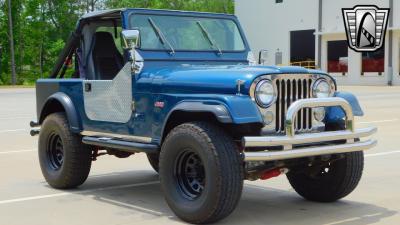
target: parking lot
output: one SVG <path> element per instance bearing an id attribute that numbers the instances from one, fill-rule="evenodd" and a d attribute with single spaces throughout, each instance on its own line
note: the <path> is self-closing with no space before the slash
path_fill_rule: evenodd
<path id="1" fill-rule="evenodd" d="M 36 118 L 35 89 L 0 89 L 0 225 L 32 225 L 55 224 L 59 225 L 92 224 L 100 225 L 125 224 L 182 224 L 180 220 L 176 218 L 163 199 L 157 175 L 151 168 L 144 154 L 139 154 L 126 159 L 118 159 L 111 156 L 103 156 L 93 163 L 90 175 L 85 184 L 74 190 L 62 191 L 50 188 L 42 177 L 37 157 L 37 137 L 29 137 L 29 121 Z M 364 117 L 356 119 L 356 126 L 378 126 L 378 134 L 374 136 L 379 140 L 378 147 L 366 152 L 365 165 L 363 177 L 357 189 L 350 195 L 341 201 L 327 204 L 307 202 L 297 195 L 289 185 L 284 176 L 265 181 L 246 182 L 241 200 L 237 208 L 231 216 L 219 223 L 224 224 L 302 224 L 306 225 L 329 224 L 400 224 L 400 87 L 340 87 L 339 89 L 353 92 L 358 96 L 365 113 Z"/>

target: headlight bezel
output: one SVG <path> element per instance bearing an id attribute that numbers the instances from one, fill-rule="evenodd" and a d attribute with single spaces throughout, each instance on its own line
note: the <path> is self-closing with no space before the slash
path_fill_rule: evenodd
<path id="1" fill-rule="evenodd" d="M 326 78 L 318 78 L 314 83 L 312 87 L 312 93 L 311 93 L 314 98 L 323 98 L 332 97 L 334 93 L 335 90 L 334 89 L 336 88 L 332 87 L 331 81 L 330 83 Z M 328 85 L 329 94 L 328 92 L 327 96 L 322 97 L 318 97 L 318 92 L 317 94 L 318 88 L 318 86 L 322 84 L 322 83 L 326 83 L 327 87 Z"/>
<path id="2" fill-rule="evenodd" d="M 274 104 L 276 102 L 277 96 L 277 91 L 275 86 L 271 80 L 269 79 L 261 79 L 256 85 L 254 91 L 254 98 L 256 102 L 259 106 L 263 108 L 267 108 Z M 260 96 L 259 95 L 260 89 L 264 84 L 268 84 L 271 86 L 272 90 L 272 98 L 270 102 L 266 103 L 262 102 L 262 100 L 260 100 Z"/>

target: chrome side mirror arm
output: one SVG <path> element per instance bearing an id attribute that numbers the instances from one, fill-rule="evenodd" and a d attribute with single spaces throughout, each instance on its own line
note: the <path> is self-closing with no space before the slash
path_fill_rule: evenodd
<path id="1" fill-rule="evenodd" d="M 138 29 L 132 29 L 130 30 L 123 30 L 121 33 L 122 47 L 123 45 L 124 50 L 128 52 L 128 59 L 132 64 L 132 72 L 136 73 L 140 72 L 140 71 L 143 66 L 143 59 L 140 55 L 135 49 L 139 47 L 140 41 L 140 33 Z"/>

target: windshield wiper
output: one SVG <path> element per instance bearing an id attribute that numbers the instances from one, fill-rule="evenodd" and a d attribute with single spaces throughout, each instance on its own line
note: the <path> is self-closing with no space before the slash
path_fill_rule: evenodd
<path id="1" fill-rule="evenodd" d="M 201 23 L 202 22 L 198 21 L 196 23 L 200 28 L 203 34 L 207 39 L 209 42 L 211 46 L 211 47 L 215 48 L 218 52 L 219 55 L 222 55 L 222 52 L 218 45 L 216 44 L 214 40 L 209 33 L 204 27 Z"/>
<path id="2" fill-rule="evenodd" d="M 151 18 L 149 16 L 148 20 L 154 31 L 157 35 L 159 39 L 164 46 L 165 47 L 167 45 L 171 51 L 170 54 L 175 54 L 175 50 L 174 49 L 168 40 L 166 39 L 164 34 L 163 33 Z"/>

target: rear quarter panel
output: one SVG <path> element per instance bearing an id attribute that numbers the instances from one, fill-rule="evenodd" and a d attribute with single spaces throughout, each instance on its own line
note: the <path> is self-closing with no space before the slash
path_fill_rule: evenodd
<path id="1" fill-rule="evenodd" d="M 83 114 L 77 109 L 83 108 L 82 89 L 82 79 L 39 79 L 36 83 L 36 91 L 37 113 L 37 117 L 39 121 L 43 108 L 51 95 L 60 92 L 66 94 L 70 98 L 78 112 L 78 116 Z"/>

